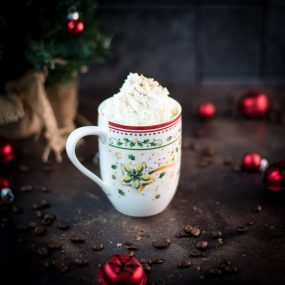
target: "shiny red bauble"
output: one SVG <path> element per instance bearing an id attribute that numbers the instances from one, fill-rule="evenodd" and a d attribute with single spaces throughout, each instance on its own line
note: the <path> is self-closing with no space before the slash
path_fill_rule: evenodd
<path id="1" fill-rule="evenodd" d="M 199 107 L 198 112 L 199 117 L 204 119 L 213 117 L 215 114 L 215 106 L 214 104 L 209 102 L 204 102 L 206 103 L 202 103 Z"/>
<path id="2" fill-rule="evenodd" d="M 77 20 L 72 19 L 67 22 L 67 27 L 68 33 L 72 36 L 79 36 L 83 32 L 85 27 L 83 22 L 77 19 Z"/>
<path id="3" fill-rule="evenodd" d="M 259 117 L 264 115 L 267 113 L 269 106 L 269 101 L 266 94 L 264 93 L 254 92 L 250 92 L 241 98 L 239 104 L 240 111 L 244 116 L 249 117 Z"/>
<path id="4" fill-rule="evenodd" d="M 265 170 L 263 178 L 263 182 L 266 188 L 270 191 L 280 191 L 285 190 L 285 161 L 281 161 L 281 162 L 274 163 L 272 164 Z"/>
<path id="5" fill-rule="evenodd" d="M 248 171 L 257 171 L 259 170 L 261 166 L 261 162 L 262 158 L 261 157 L 258 153 L 254 152 L 250 152 L 250 153 L 245 154 L 242 159 L 241 165 L 243 170 Z"/>
<path id="6" fill-rule="evenodd" d="M 8 180 L 7 179 L 0 176 L 0 190 L 4 188 L 9 188 L 10 184 Z"/>
<path id="7" fill-rule="evenodd" d="M 146 276 L 144 272 L 143 267 L 137 259 L 131 255 L 127 254 L 114 255 L 109 258 L 104 263 L 98 270 L 98 278 L 101 285 L 146 285 Z"/>
<path id="8" fill-rule="evenodd" d="M 16 156 L 14 148 L 11 142 L 7 139 L 3 137 L 0 137 L 0 166 L 8 164 L 14 160 Z"/>

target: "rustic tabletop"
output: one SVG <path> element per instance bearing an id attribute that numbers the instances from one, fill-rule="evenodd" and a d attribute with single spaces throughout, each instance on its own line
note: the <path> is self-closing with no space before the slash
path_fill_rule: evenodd
<path id="1" fill-rule="evenodd" d="M 251 284 L 284 284 L 285 244 L 285 220 L 284 195 L 271 195 L 264 190 L 260 173 L 241 172 L 238 166 L 243 154 L 250 151 L 257 151 L 271 162 L 285 160 L 284 143 L 284 125 L 266 120 L 245 120 L 235 113 L 233 98 L 245 91 L 248 87 L 227 86 L 211 88 L 171 88 L 172 93 L 183 104 L 183 146 L 181 178 L 175 197 L 167 209 L 159 215 L 147 218 L 133 218 L 117 213 L 98 186 L 77 171 L 64 155 L 63 163 L 42 163 L 40 158 L 43 147 L 43 141 L 28 140 L 15 145 L 21 150 L 18 167 L 10 171 L 14 191 L 16 198 L 14 207 L 0 206 L 1 227 L 0 234 L 0 266 L 1 276 L 10 278 L 4 284 L 49 284 L 89 285 L 97 284 L 97 269 L 109 256 L 119 253 L 133 252 L 138 259 L 153 262 L 149 266 L 145 266 L 150 284 L 229 284 Z M 111 90 L 97 92 L 100 96 L 95 96 L 83 89 L 79 111 L 95 123 L 98 102 L 112 94 Z M 78 154 L 89 168 L 99 173 L 98 166 L 91 161 L 97 150 L 97 139 L 91 136 L 78 148 Z M 194 112 L 199 103 L 209 99 L 217 104 L 217 117 L 209 121 L 201 121 L 195 116 Z M 199 237 L 186 237 L 180 233 L 186 223 L 198 227 L 201 232 Z M 152 241 L 168 237 L 171 241 L 167 248 L 159 249 L 153 248 Z M 281 103 L 282 88 L 263 87 Z M 201 254 L 195 250 L 198 241 L 208 241 L 208 247 Z M 177 267 L 177 263 L 184 259 L 191 259 L 192 266 L 182 269 Z M 217 270 L 222 263 L 225 270 Z M 43 227 L 36 224 L 45 223 Z"/>

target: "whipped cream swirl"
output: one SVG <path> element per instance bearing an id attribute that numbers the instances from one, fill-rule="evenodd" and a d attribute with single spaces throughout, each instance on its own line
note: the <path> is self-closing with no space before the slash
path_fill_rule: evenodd
<path id="1" fill-rule="evenodd" d="M 175 101 L 170 98 L 167 88 L 163 87 L 155 80 L 136 73 L 130 73 L 124 83 L 119 92 L 108 100 L 102 109 L 102 115 L 110 121 L 120 123 L 125 125 L 144 126 L 157 124 L 171 120 L 178 112 L 178 107 Z"/>

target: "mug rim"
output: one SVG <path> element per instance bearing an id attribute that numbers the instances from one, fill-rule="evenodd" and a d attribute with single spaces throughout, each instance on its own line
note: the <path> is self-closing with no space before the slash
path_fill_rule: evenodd
<path id="1" fill-rule="evenodd" d="M 177 104 L 178 108 L 178 112 L 177 113 L 174 117 L 167 121 L 158 124 L 148 125 L 128 125 L 108 120 L 101 112 L 101 110 L 103 106 L 107 101 L 112 99 L 114 97 L 109 97 L 101 102 L 98 107 L 98 115 L 105 119 L 108 123 L 111 126 L 124 129 L 135 130 L 147 130 L 151 129 L 151 130 L 160 128 L 168 126 L 176 122 L 181 118 L 182 114 L 182 107 L 180 103 L 175 99 L 171 97 L 168 98 L 173 101 Z"/>

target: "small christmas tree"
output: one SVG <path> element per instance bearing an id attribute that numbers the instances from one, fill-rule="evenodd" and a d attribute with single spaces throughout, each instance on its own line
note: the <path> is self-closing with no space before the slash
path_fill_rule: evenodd
<path id="1" fill-rule="evenodd" d="M 0 10 L 0 43 L 1 55 L 0 59 L 1 79 L 1 87 L 8 81 L 16 79 L 21 76 L 28 69 L 34 69 L 38 70 L 49 69 L 49 74 L 47 81 L 48 84 L 63 82 L 67 82 L 75 78 L 80 69 L 96 61 L 101 61 L 105 56 L 109 46 L 109 39 L 103 36 L 99 30 L 95 18 L 95 12 L 96 4 L 94 0 L 24 0 L 22 1 L 17 1 L 16 7 L 14 1 L 5 1 Z"/>
<path id="2" fill-rule="evenodd" d="M 44 159 L 48 158 L 50 150 L 54 151 L 58 160 L 60 160 L 60 153 L 64 147 L 67 134 L 74 128 L 73 122 L 77 108 L 77 81 L 78 73 L 86 71 L 88 65 L 102 60 L 107 54 L 110 41 L 100 33 L 94 11 L 97 4 L 92 0 L 25 0 L 21 1 L 5 1 L 0 10 L 0 89 L 2 94 L 0 98 L 0 134 L 18 138 L 26 137 L 34 134 L 38 134 L 44 129 L 46 138 L 48 143 L 44 153 Z"/>

